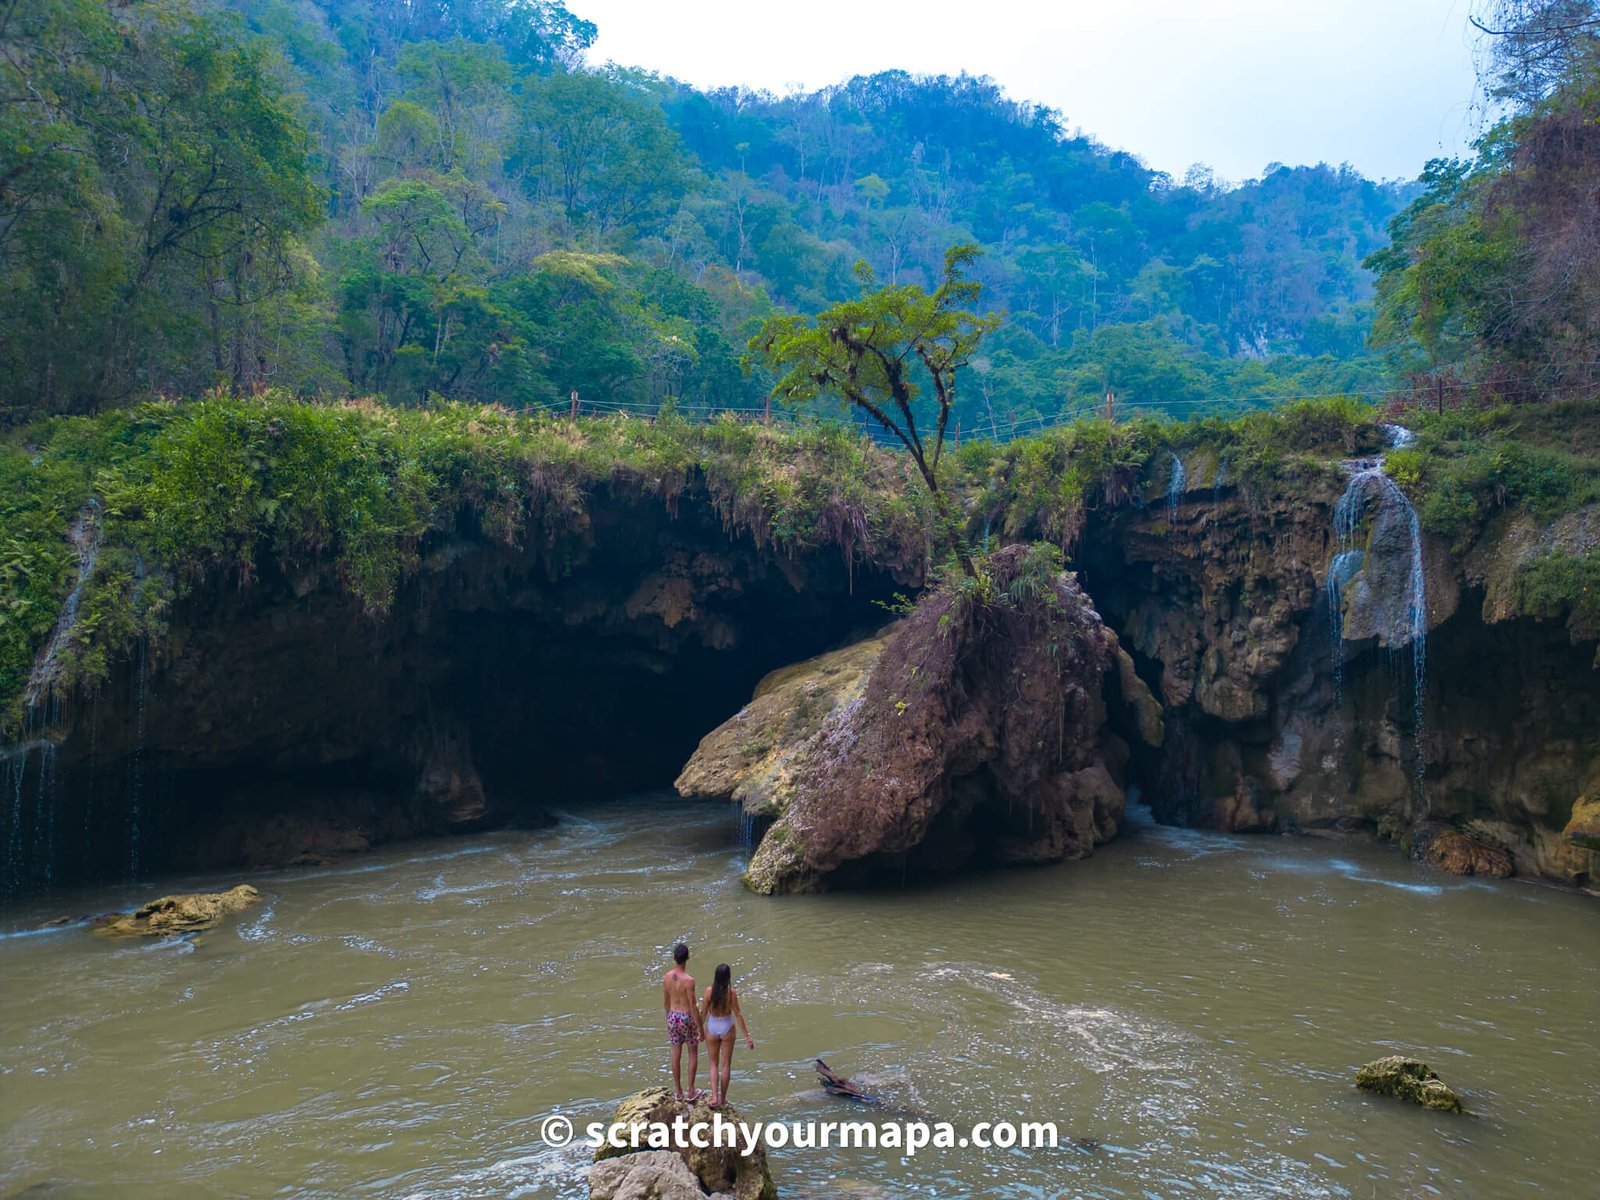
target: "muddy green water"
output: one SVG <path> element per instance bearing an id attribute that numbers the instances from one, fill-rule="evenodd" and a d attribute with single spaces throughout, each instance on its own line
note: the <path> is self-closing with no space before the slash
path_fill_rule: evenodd
<path id="1" fill-rule="evenodd" d="M 606 1116 L 617 1098 L 666 1078 L 657 981 L 667 947 L 686 936 L 700 977 L 722 958 L 734 962 L 758 1049 L 737 1052 L 731 1097 L 747 1114 L 768 1119 L 847 1115 L 816 1089 L 806 1064 L 818 1054 L 899 1102 L 951 1121 L 1042 1119 L 1105 1144 L 1099 1152 L 925 1150 L 913 1160 L 870 1150 L 780 1151 L 772 1157 L 783 1197 L 1441 1197 L 1447 1200 L 1600 1196 L 1600 910 L 1593 899 L 1521 885 L 1441 879 L 1366 843 L 1226 837 L 1143 826 L 1083 864 L 983 876 L 937 889 L 764 901 L 741 892 L 736 824 L 723 811 L 655 798 L 582 811 L 549 830 L 403 847 L 337 867 L 257 877 L 269 903 L 195 944 L 109 945 L 81 928 L 0 939 L 0 1196 L 584 1196 L 585 1150 L 544 1148 L 538 1119 L 558 1108 L 581 1122 Z M 1466 1098 L 1474 1117 L 1437 1116 L 1353 1091 L 1356 1065 L 1395 1050 L 1422 1053 Z M 130 899 L 104 891 L 53 901 L 87 911 Z M 162 890 L 232 883 L 231 879 L 161 880 Z M 12 912 L 12 929 L 46 914 Z"/>

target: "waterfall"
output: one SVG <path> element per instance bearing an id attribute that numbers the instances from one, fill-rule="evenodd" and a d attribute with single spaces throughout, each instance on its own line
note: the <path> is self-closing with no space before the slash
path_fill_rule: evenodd
<path id="1" fill-rule="evenodd" d="M 1416 778 L 1419 796 L 1424 796 L 1425 752 L 1424 708 L 1426 679 L 1427 618 L 1425 595 L 1425 575 L 1419 519 L 1414 507 L 1395 483 L 1385 475 L 1384 483 L 1402 505 L 1408 521 L 1411 549 L 1407 610 L 1413 667 L 1413 699 Z"/>
<path id="2" fill-rule="evenodd" d="M 1187 484 L 1186 470 L 1181 459 L 1175 452 L 1169 451 L 1170 467 L 1165 499 L 1167 507 L 1169 527 L 1175 521 L 1177 508 L 1185 493 Z"/>
<path id="3" fill-rule="evenodd" d="M 11 749 L 6 758 L 6 792 L 10 801 L 10 823 L 7 842 L 7 863 L 8 867 L 7 890 L 13 893 L 20 891 L 25 879 L 23 864 L 23 791 L 31 746 L 25 744 Z"/>
<path id="4" fill-rule="evenodd" d="M 96 566 L 100 547 L 99 502 L 91 499 L 80 511 L 66 535 L 77 556 L 77 573 L 45 646 L 32 667 L 24 692 L 22 741 L 10 747 L 0 747 L 0 761 L 5 762 L 4 797 L 8 800 L 5 889 L 13 895 L 37 878 L 47 885 L 53 882 L 56 853 L 56 831 L 61 775 L 58 737 L 51 732 L 61 724 L 63 699 L 59 687 L 65 668 L 64 655 L 72 647 L 84 593 Z M 38 767 L 34 774 L 31 813 L 25 799 L 30 767 L 37 758 Z"/>
<path id="5" fill-rule="evenodd" d="M 1331 639 L 1333 650 L 1333 675 L 1336 703 L 1342 703 L 1342 692 L 1344 657 L 1343 652 L 1343 591 L 1360 571 L 1364 558 L 1364 551 L 1357 549 L 1343 549 L 1336 553 L 1328 570 L 1325 588 L 1329 610 Z"/>
<path id="6" fill-rule="evenodd" d="M 46 649 L 34 665 L 24 697 L 24 704 L 31 711 L 50 695 L 59 679 L 62 669 L 60 655 L 74 633 L 84 590 L 96 564 L 99 548 L 98 501 L 90 500 L 79 513 L 68 535 L 78 556 L 78 570 L 75 583 L 64 602 Z"/>
<path id="7" fill-rule="evenodd" d="M 1368 631 L 1388 651 L 1410 644 L 1414 754 L 1418 795 L 1426 801 L 1424 782 L 1426 762 L 1424 720 L 1428 632 L 1423 544 L 1417 512 L 1403 491 L 1385 472 L 1382 455 L 1373 460 L 1351 464 L 1348 485 L 1335 505 L 1333 515 L 1335 553 L 1329 565 L 1325 583 L 1331 633 L 1336 702 L 1342 702 L 1346 592 L 1359 579 L 1370 588 L 1381 589 L 1385 578 L 1397 581 L 1400 595 L 1378 596 L 1368 605 L 1382 623 Z M 1382 521 L 1398 513 L 1404 536 L 1405 572 L 1381 575 L 1373 550 Z M 1375 499 L 1377 512 L 1366 550 L 1354 546 L 1356 532 Z M 1385 425 L 1391 449 L 1406 446 L 1415 438 L 1411 431 L 1395 425 Z M 1367 613 L 1368 625 L 1372 625 L 1373 612 Z"/>
<path id="8" fill-rule="evenodd" d="M 134 701 L 136 713 L 135 742 L 128 782 L 129 812 L 129 882 L 137 880 L 140 867 L 140 844 L 142 828 L 141 809 L 144 790 L 144 775 L 148 646 L 146 637 L 140 636 L 137 644 Z"/>

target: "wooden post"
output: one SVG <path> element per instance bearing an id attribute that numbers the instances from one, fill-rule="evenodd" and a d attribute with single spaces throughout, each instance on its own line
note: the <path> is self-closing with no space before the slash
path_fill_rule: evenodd
<path id="1" fill-rule="evenodd" d="M 1115 400 L 1114 393 L 1109 390 L 1106 393 L 1106 416 L 1109 422 L 1115 424 Z"/>
<path id="2" fill-rule="evenodd" d="M 956 420 L 955 435 L 955 446 L 959 450 L 961 435 L 961 423 L 959 415 Z"/>
<path id="3" fill-rule="evenodd" d="M 579 393 L 574 389 L 570 394 L 570 418 L 575 421 L 579 414 Z"/>
<path id="4" fill-rule="evenodd" d="M 771 396 L 769 392 L 766 398 L 765 404 L 764 421 L 765 425 L 771 426 Z"/>

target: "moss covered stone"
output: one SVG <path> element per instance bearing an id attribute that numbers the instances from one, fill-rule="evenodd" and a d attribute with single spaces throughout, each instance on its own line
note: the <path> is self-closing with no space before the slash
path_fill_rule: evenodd
<path id="1" fill-rule="evenodd" d="M 1394 1054 L 1369 1062 L 1358 1070 L 1356 1084 L 1360 1089 L 1413 1102 L 1430 1109 L 1462 1113 L 1463 1107 L 1458 1094 L 1442 1081 L 1430 1067 L 1419 1059 Z"/>

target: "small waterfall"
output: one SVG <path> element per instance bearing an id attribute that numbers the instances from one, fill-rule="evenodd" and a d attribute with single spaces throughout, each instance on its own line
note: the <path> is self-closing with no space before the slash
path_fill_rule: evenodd
<path id="1" fill-rule="evenodd" d="M 1175 452 L 1169 451 L 1169 474 L 1165 497 L 1167 507 L 1169 528 L 1175 520 L 1177 508 L 1186 491 L 1187 485 L 1186 470 L 1181 459 Z"/>
<path id="2" fill-rule="evenodd" d="M 84 593 L 97 563 L 100 546 L 99 502 L 91 499 L 80 511 L 66 535 L 78 558 L 74 584 L 65 599 L 44 649 L 36 659 L 23 694 L 23 740 L 15 746 L 0 748 L 0 760 L 5 762 L 4 795 L 9 801 L 5 890 L 14 895 L 33 882 L 53 883 L 56 858 L 56 834 L 61 774 L 58 737 L 51 732 L 61 726 L 63 703 L 60 686 L 66 666 L 65 655 L 72 645 Z M 26 801 L 31 768 L 36 759 L 38 765 L 32 776 L 31 813 Z"/>
<path id="3" fill-rule="evenodd" d="M 1428 632 L 1425 590 L 1425 576 L 1419 518 L 1414 507 L 1395 483 L 1385 475 L 1385 483 L 1402 505 L 1409 525 L 1411 556 L 1407 605 L 1413 668 L 1413 695 L 1415 762 L 1418 794 L 1425 799 L 1424 782 L 1426 761 L 1424 718 Z"/>
<path id="4" fill-rule="evenodd" d="M 1415 440 L 1414 432 L 1402 426 L 1395 424 L 1385 424 L 1380 426 L 1387 436 L 1389 447 L 1396 449 L 1407 447 Z"/>
<path id="5" fill-rule="evenodd" d="M 1364 551 L 1357 549 L 1343 549 L 1336 553 L 1328 570 L 1325 589 L 1329 611 L 1331 643 L 1333 648 L 1333 675 L 1336 704 L 1342 702 L 1343 664 L 1343 591 L 1360 571 L 1364 558 Z"/>
<path id="6" fill-rule="evenodd" d="M 62 671 L 60 655 L 74 632 L 84 590 L 97 562 L 100 544 L 98 501 L 90 500 L 80 512 L 68 535 L 78 556 L 78 571 L 75 584 L 64 602 L 46 649 L 35 663 L 24 697 L 24 704 L 30 710 L 38 707 L 53 691 Z"/>
<path id="7" fill-rule="evenodd" d="M 1405 535 L 1407 562 L 1399 597 L 1379 597 L 1389 622 L 1374 631 L 1381 646 L 1391 651 L 1409 643 L 1412 671 L 1412 702 L 1415 767 L 1418 796 L 1426 803 L 1424 784 L 1426 761 L 1424 720 L 1427 656 L 1427 631 L 1426 580 L 1420 524 L 1416 510 L 1399 486 L 1385 473 L 1382 455 L 1370 462 L 1353 464 L 1348 485 L 1334 507 L 1333 519 L 1336 551 L 1327 571 L 1325 590 L 1329 606 L 1336 700 L 1342 702 L 1345 621 L 1344 604 L 1346 591 L 1359 576 L 1371 585 L 1376 577 L 1369 571 L 1374 562 L 1366 552 L 1353 546 L 1356 532 L 1374 498 L 1377 502 L 1379 523 L 1389 514 L 1399 514 Z M 1405 447 L 1415 438 L 1411 431 L 1396 425 L 1385 425 L 1391 448 Z"/>
<path id="8" fill-rule="evenodd" d="M 31 746 L 25 744 L 11 748 L 6 758 L 6 794 L 10 801 L 10 823 L 7 842 L 7 863 L 8 867 L 7 890 L 13 894 L 20 891 L 25 879 L 23 851 L 23 791 Z"/>
<path id="9" fill-rule="evenodd" d="M 148 644 L 142 635 L 137 643 L 133 701 L 136 713 L 135 732 L 136 739 L 128 777 L 129 820 L 129 882 L 137 881 L 140 867 L 140 843 L 142 831 L 142 805 L 144 794 Z"/>
<path id="10" fill-rule="evenodd" d="M 1229 463 L 1227 457 L 1223 457 L 1219 460 L 1213 481 L 1213 504 L 1220 503 L 1223 489 L 1227 484 L 1227 474 Z"/>

